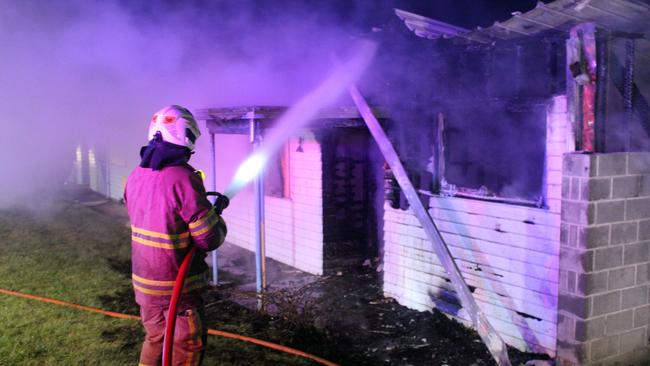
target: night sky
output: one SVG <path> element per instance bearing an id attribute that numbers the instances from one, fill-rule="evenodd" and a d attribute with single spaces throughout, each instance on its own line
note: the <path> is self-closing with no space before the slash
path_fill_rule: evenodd
<path id="1" fill-rule="evenodd" d="M 412 12 L 461 27 L 470 28 L 491 26 L 495 21 L 503 21 L 509 19 L 513 11 L 525 12 L 534 8 L 539 0 L 351 0 L 252 0 L 222 1 L 198 0 L 189 1 L 169 0 L 153 1 L 141 0 L 120 0 L 123 4 L 136 12 L 145 13 L 152 12 L 162 7 L 179 8 L 189 6 L 200 6 L 205 8 L 207 12 L 215 8 L 219 8 L 219 14 L 215 14 L 215 23 L 223 20 L 222 16 L 234 16 L 244 9 L 249 15 L 260 19 L 277 18 L 307 10 L 317 17 L 321 17 L 324 23 L 336 21 L 360 30 L 383 26 L 395 17 L 393 7 Z M 545 4 L 553 0 L 543 0 Z M 224 9 L 231 10 L 223 14 Z"/>

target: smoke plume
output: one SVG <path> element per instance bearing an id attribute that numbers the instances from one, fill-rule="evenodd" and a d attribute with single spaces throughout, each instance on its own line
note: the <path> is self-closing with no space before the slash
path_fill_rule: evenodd
<path id="1" fill-rule="evenodd" d="M 21 202 L 61 185 L 71 173 L 76 146 L 80 144 L 101 149 L 107 146 L 135 155 L 144 142 L 150 114 L 166 104 L 180 104 L 191 108 L 250 105 L 290 105 L 334 69 L 329 55 L 354 47 L 356 40 L 351 36 L 357 17 L 341 11 L 334 5 L 305 4 L 301 2 L 220 1 L 152 2 L 77 0 L 58 2 L 32 0 L 22 1 L 0 0 L 0 42 L 4 50 L 0 63 L 0 121 L 2 141 L 0 145 L 0 203 Z"/>

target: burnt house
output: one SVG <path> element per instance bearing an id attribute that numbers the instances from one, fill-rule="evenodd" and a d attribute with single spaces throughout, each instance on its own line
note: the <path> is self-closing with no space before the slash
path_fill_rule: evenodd
<path id="1" fill-rule="evenodd" d="M 546 353 L 566 365 L 647 360 L 650 250 L 646 231 L 650 224 L 650 195 L 646 182 L 650 169 L 647 96 L 648 90 L 648 5 L 637 1 L 579 2 L 562 0 L 543 5 L 485 29 L 466 30 L 399 10 L 400 27 L 378 33 L 382 47 L 375 64 L 359 87 L 385 114 L 384 125 L 476 301 L 500 336 L 509 344 L 522 350 Z M 281 181 L 284 189 L 268 187 L 267 192 L 283 192 L 283 197 L 266 194 L 267 255 L 312 273 L 322 273 L 339 260 L 358 260 L 378 255 L 382 264 L 384 293 L 406 306 L 424 311 L 436 308 L 470 325 L 470 316 L 460 304 L 447 274 L 370 138 L 359 115 L 349 109 L 344 113 L 324 112 L 310 129 L 290 140 L 278 166 L 269 168 L 266 185 Z M 249 110 L 208 109 L 201 113 L 216 138 L 240 138 L 242 146 L 248 144 L 248 120 L 242 116 Z M 252 250 L 253 204 L 238 204 L 227 215 L 233 243 Z M 283 108 L 259 109 L 261 123 L 269 126 Z"/>
<path id="2" fill-rule="evenodd" d="M 381 112 L 377 112 L 411 178 L 481 310 L 505 342 L 521 350 L 546 353 L 563 365 L 642 364 L 650 359 L 650 164 L 650 5 L 640 0 L 556 0 L 483 29 L 464 29 L 408 12 L 396 11 L 395 23 L 372 35 L 381 45 L 379 56 L 358 87 Z M 311 273 L 321 274 L 343 262 L 380 258 L 384 294 L 411 308 L 426 311 L 436 308 L 470 325 L 468 312 L 462 307 L 446 273 L 355 108 L 336 108 L 322 111 L 311 126 L 296 133 L 268 165 L 264 179 L 266 256 Z M 207 108 L 198 112 L 214 142 L 212 152 L 203 138 L 195 164 L 207 172 L 206 188 L 224 188 L 238 163 L 255 150 L 250 140 L 251 124 L 263 134 L 286 108 L 282 107 Z M 253 251 L 255 226 L 254 195 L 249 187 L 234 198 L 235 202 L 225 213 L 231 243 Z M 91 153 L 89 175 L 107 174 L 107 193 L 119 198 L 120 175 L 126 176 L 129 164 L 111 161 L 105 168 L 92 165 Z"/>
<path id="3" fill-rule="evenodd" d="M 387 76 L 373 102 L 385 106 L 391 115 L 391 136 L 418 189 L 478 304 L 504 340 L 519 349 L 547 353 L 561 364 L 611 364 L 618 362 L 641 364 L 648 361 L 648 271 L 649 259 L 647 175 L 650 171 L 648 99 L 650 92 L 648 25 L 650 6 L 640 1 L 558 1 L 539 5 L 528 13 L 514 13 L 512 18 L 483 29 L 465 30 L 414 14 L 397 10 L 397 15 L 417 37 L 407 48 L 398 48 L 385 56 L 389 65 L 402 65 L 403 70 Z M 384 217 L 384 293 L 410 307 L 426 311 L 434 307 L 469 323 L 469 313 L 461 307 L 448 276 L 397 186 L 389 186 Z"/>

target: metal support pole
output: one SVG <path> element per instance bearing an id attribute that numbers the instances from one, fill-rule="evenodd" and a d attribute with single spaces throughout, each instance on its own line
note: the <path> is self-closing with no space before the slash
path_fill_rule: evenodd
<path id="1" fill-rule="evenodd" d="M 109 199 L 111 198 L 111 184 L 110 179 L 111 181 L 110 170 L 110 155 L 105 149 L 104 156 L 104 174 L 105 180 L 106 194 L 106 198 Z"/>
<path id="2" fill-rule="evenodd" d="M 254 199 L 255 221 L 255 252 L 256 274 L 256 290 L 258 298 L 258 310 L 263 308 L 262 295 L 266 288 L 265 242 L 264 193 L 263 172 L 261 172 L 255 177 L 254 184 Z M 250 129 L 250 140 L 253 145 L 254 152 L 258 150 L 260 146 L 262 138 L 259 128 L 258 123 L 255 118 L 255 114 L 253 110 L 249 115 Z"/>
<path id="3" fill-rule="evenodd" d="M 631 138 L 630 133 L 634 118 L 634 81 L 635 39 L 627 39 L 625 42 L 625 66 L 623 99 L 625 112 L 624 125 L 626 128 L 625 147 L 625 151 L 630 151 L 631 145 Z"/>
<path id="4" fill-rule="evenodd" d="M 212 175 L 211 190 L 216 192 L 216 159 L 215 138 L 214 133 L 210 133 L 211 143 L 212 168 Z M 213 250 L 211 254 L 212 272 L 212 285 L 214 286 L 218 285 L 218 255 L 217 250 Z M 216 200 L 216 197 L 213 199 Z"/>
<path id="5" fill-rule="evenodd" d="M 421 224 L 434 250 L 449 276 L 462 305 L 470 316 L 473 323 L 483 341 L 499 366 L 510 366 L 506 344 L 489 322 L 487 318 L 477 305 L 450 252 L 442 237 L 421 201 L 408 176 L 393 146 L 363 97 L 354 84 L 350 88 L 351 96 L 367 126 L 410 204 L 411 209 Z"/>

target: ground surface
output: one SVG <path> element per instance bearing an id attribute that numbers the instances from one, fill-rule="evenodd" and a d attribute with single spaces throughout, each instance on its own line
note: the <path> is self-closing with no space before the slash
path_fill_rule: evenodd
<path id="1" fill-rule="evenodd" d="M 412 311 L 381 295 L 380 275 L 372 265 L 346 265 L 321 278 L 303 275 L 289 276 L 294 270 L 271 261 L 269 278 L 283 277 L 275 282 L 266 301 L 266 313 L 253 310 L 256 300 L 251 288 L 251 256 L 231 245 L 220 249 L 221 285 L 206 294 L 208 327 L 251 336 L 296 348 L 344 365 L 490 365 L 494 363 L 477 334 L 441 314 Z M 129 230 L 124 219 L 123 207 L 114 202 L 104 203 L 96 197 L 76 193 L 48 206 L 30 209 L 16 207 L 0 209 L 0 288 L 47 296 L 80 304 L 137 315 L 138 311 L 130 288 Z M 12 297 L 0 294 L 0 365 L 134 365 L 143 334 L 138 322 L 107 318 L 103 316 Z M 211 336 L 205 365 L 311 365 L 316 363 L 258 346 Z M 513 366 L 540 357 L 510 350 Z"/>

